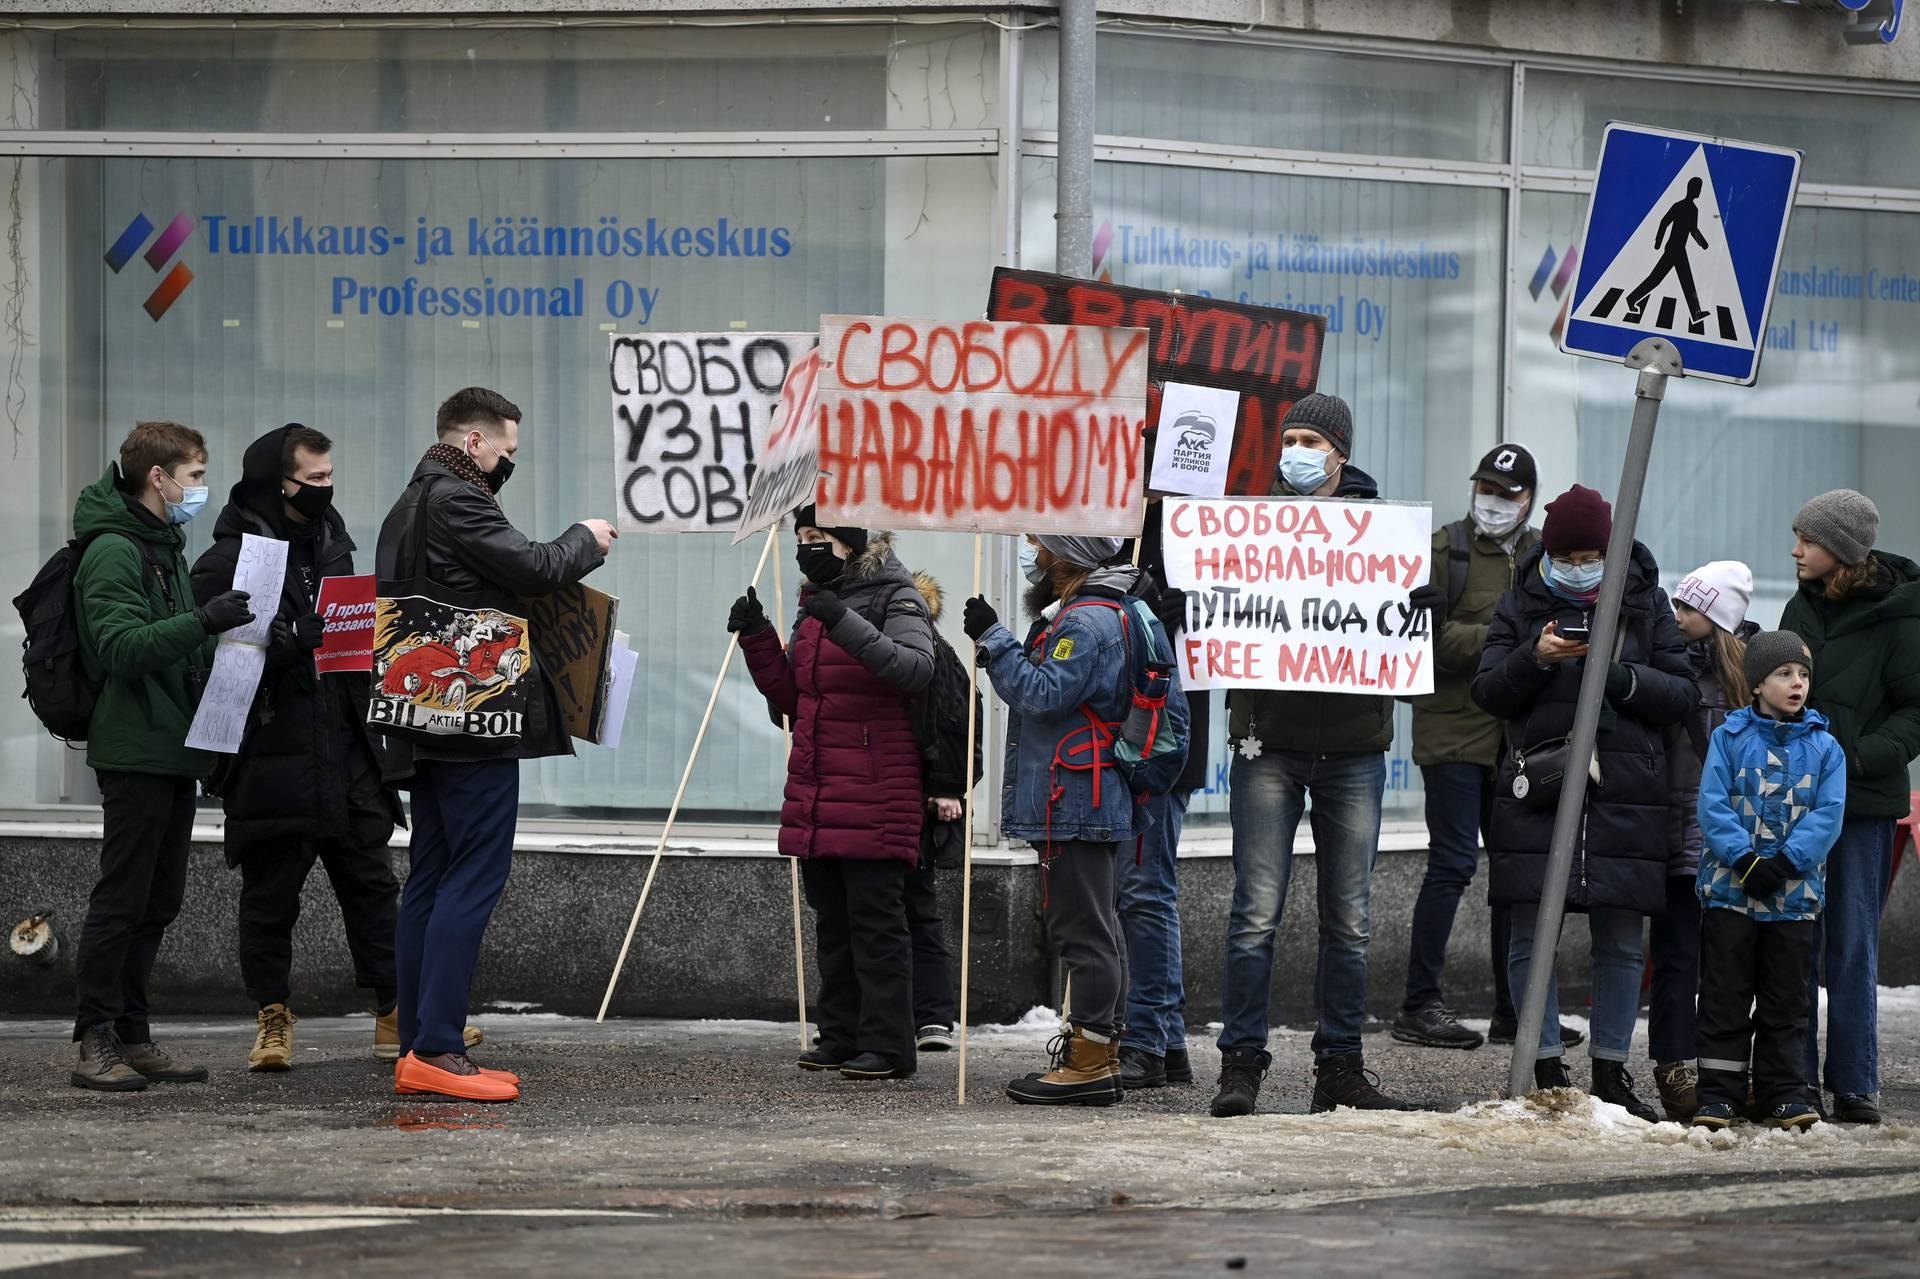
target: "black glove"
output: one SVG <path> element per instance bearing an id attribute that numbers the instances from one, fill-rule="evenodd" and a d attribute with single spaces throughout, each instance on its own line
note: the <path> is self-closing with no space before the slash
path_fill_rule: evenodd
<path id="1" fill-rule="evenodd" d="M 1617 661 L 1610 663 L 1606 678 L 1604 693 L 1606 700 L 1613 702 L 1623 702 L 1632 694 L 1636 682 L 1632 672 L 1623 664 Z"/>
<path id="2" fill-rule="evenodd" d="M 835 593 L 829 590 L 816 588 L 803 596 L 801 603 L 802 611 L 821 621 L 826 630 L 831 631 L 848 612 L 848 608 Z"/>
<path id="3" fill-rule="evenodd" d="M 963 630 L 970 639 L 977 643 L 987 631 L 999 622 L 998 614 L 983 596 L 975 596 L 965 602 L 963 614 Z"/>
<path id="4" fill-rule="evenodd" d="M 756 590 L 750 587 L 746 594 L 738 598 L 731 608 L 727 625 L 727 631 L 743 635 L 755 633 L 768 628 L 771 624 L 758 600 Z"/>
<path id="5" fill-rule="evenodd" d="M 1166 587 L 1159 594 L 1154 606 L 1155 614 L 1170 638 L 1186 627 L 1188 609 L 1186 592 L 1180 588 Z"/>
<path id="6" fill-rule="evenodd" d="M 309 652 L 316 650 L 323 644 L 325 621 L 316 613 L 310 613 L 294 620 L 291 624 L 291 637 L 301 648 Z"/>
<path id="7" fill-rule="evenodd" d="M 1778 854 L 1762 857 L 1756 853 L 1750 853 L 1734 865 L 1747 896 L 1763 899 L 1773 896 L 1797 873 L 1795 867 L 1784 855 Z"/>
<path id="8" fill-rule="evenodd" d="M 1437 631 L 1444 621 L 1449 610 L 1446 595 L 1431 583 L 1414 588 L 1409 594 L 1409 603 L 1412 608 L 1429 611 L 1432 629 Z"/>
<path id="9" fill-rule="evenodd" d="M 249 607 L 250 595 L 246 592 L 229 589 L 195 610 L 195 615 L 210 636 L 221 634 L 253 621 L 254 615 Z"/>

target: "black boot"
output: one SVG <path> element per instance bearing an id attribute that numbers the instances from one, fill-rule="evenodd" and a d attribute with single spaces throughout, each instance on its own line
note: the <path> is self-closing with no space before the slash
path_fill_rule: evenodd
<path id="1" fill-rule="evenodd" d="M 1534 1068 L 1534 1076 L 1536 1088 L 1542 1090 L 1557 1088 L 1570 1088 L 1574 1087 L 1564 1055 L 1555 1057 L 1535 1059 Z"/>
<path id="2" fill-rule="evenodd" d="M 1600 1100 L 1619 1105 L 1635 1117 L 1651 1123 L 1661 1122 L 1661 1115 L 1652 1106 L 1637 1097 L 1633 1090 L 1633 1082 L 1623 1063 L 1595 1058 L 1592 1062 L 1592 1094 Z"/>
<path id="3" fill-rule="evenodd" d="M 1484 1041 L 1484 1036 L 1460 1024 L 1454 1013 L 1438 999 L 1419 1009 L 1401 1012 L 1392 1024 L 1391 1035 L 1395 1041 L 1422 1046 L 1468 1050 L 1478 1049 Z"/>
<path id="4" fill-rule="evenodd" d="M 1120 1050 L 1120 1062 L 1121 1080 L 1123 1087 L 1128 1090 L 1163 1087 L 1167 1082 L 1164 1058 L 1150 1053 L 1140 1048 L 1123 1045 Z"/>
<path id="5" fill-rule="evenodd" d="M 1517 1019 L 1495 1016 L 1490 1023 L 1487 1042 L 1497 1045 L 1512 1044 L 1517 1036 Z M 1585 1037 L 1582 1032 L 1564 1023 L 1560 1023 L 1560 1036 L 1563 1047 L 1570 1048 L 1580 1045 Z"/>
<path id="6" fill-rule="evenodd" d="M 1315 1083 L 1310 1104 L 1310 1113 L 1325 1113 L 1338 1107 L 1382 1111 L 1409 1111 L 1417 1108 L 1381 1092 L 1378 1087 L 1378 1077 L 1365 1068 L 1362 1053 L 1355 1051 L 1329 1057 L 1318 1062 L 1315 1068 Z"/>
<path id="7" fill-rule="evenodd" d="M 1169 1084 L 1187 1084 L 1193 1082 L 1194 1076 L 1189 1052 L 1183 1042 L 1180 1046 L 1169 1048 L 1164 1057 L 1164 1065 L 1166 1080 Z"/>
<path id="8" fill-rule="evenodd" d="M 1247 1115 L 1254 1112 L 1261 1083 L 1271 1062 L 1270 1054 L 1260 1049 L 1223 1049 L 1218 1090 L 1210 1108 L 1213 1117 L 1230 1117 Z"/>

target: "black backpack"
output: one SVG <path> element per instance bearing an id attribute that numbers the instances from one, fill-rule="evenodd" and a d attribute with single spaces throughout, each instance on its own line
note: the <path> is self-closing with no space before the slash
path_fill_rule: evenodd
<path id="1" fill-rule="evenodd" d="M 968 773 L 962 762 L 967 748 L 969 668 L 929 618 L 934 660 L 933 678 L 926 689 L 911 699 L 909 713 L 915 740 L 922 757 L 924 776 L 930 783 L 936 775 L 963 785 Z M 910 585 L 900 585 L 876 598 L 863 613 L 879 629 L 884 629 L 884 619 L 897 595 L 917 589 Z M 985 776 L 982 744 L 977 730 L 970 782 L 976 786 Z M 977 719 L 977 727 L 984 727 L 984 718 Z M 975 692 L 976 709 L 981 700 Z"/>
<path id="2" fill-rule="evenodd" d="M 67 542 L 41 568 L 27 588 L 12 600 L 24 626 L 23 657 L 25 684 L 22 696 L 27 699 L 34 714 L 55 738 L 70 742 L 86 740 L 100 687 L 87 676 L 80 652 L 80 641 L 73 606 L 73 582 L 86 549 L 101 532 Z M 137 546 L 145 563 L 160 568 L 144 541 L 121 533 Z"/>

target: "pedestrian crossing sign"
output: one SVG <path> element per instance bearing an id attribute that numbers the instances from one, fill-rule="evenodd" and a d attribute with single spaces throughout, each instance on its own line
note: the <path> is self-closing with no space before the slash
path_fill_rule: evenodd
<path id="1" fill-rule="evenodd" d="M 1566 353 L 1619 362 L 1642 340 L 1653 335 L 1670 340 L 1679 351 L 1686 375 L 1750 386 L 1756 378 L 1779 263 L 1797 188 L 1802 152 L 1612 121 L 1605 129 L 1579 257 L 1580 269 L 1560 346 Z"/>

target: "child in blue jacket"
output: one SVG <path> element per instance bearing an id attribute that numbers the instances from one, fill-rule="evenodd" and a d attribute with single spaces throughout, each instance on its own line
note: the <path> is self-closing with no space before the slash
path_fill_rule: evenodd
<path id="1" fill-rule="evenodd" d="M 1753 1097 L 1768 1126 L 1799 1130 L 1817 1122 L 1801 1076 L 1816 923 L 1822 907 L 1826 859 L 1840 831 L 1846 801 L 1846 758 L 1821 713 L 1808 709 L 1812 655 L 1798 634 L 1778 630 L 1755 635 L 1747 645 L 1743 670 L 1755 698 L 1751 707 L 1734 711 L 1711 737 L 1700 788 L 1701 859 L 1697 890 L 1703 906 L 1698 1024 L 1699 1106 L 1692 1124 L 1714 1130 L 1729 1126 L 1748 1100 L 1750 1054 Z"/>

